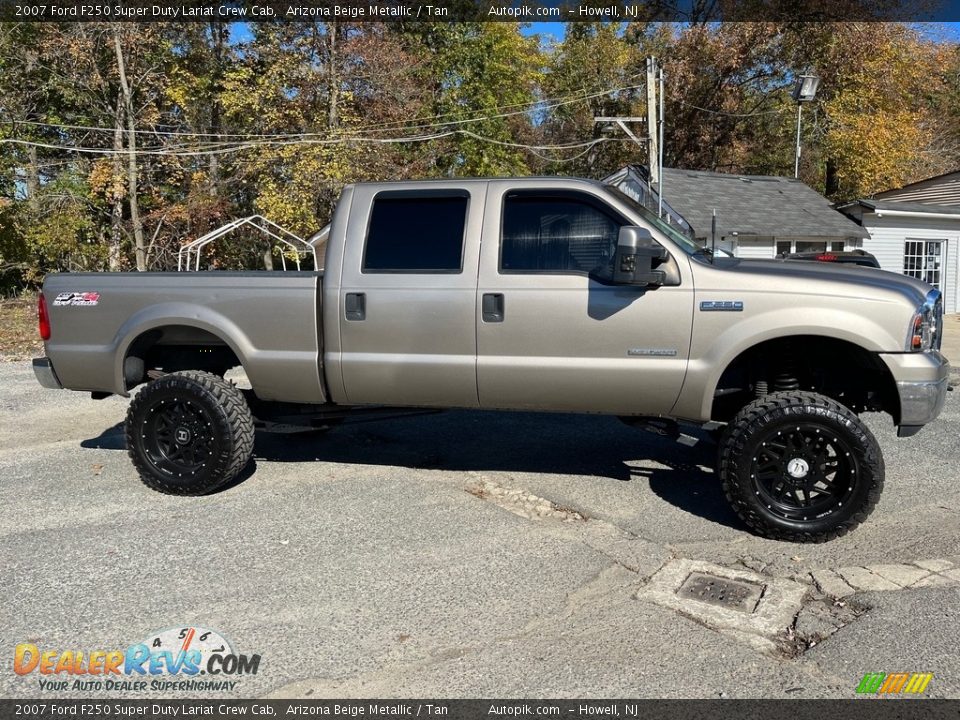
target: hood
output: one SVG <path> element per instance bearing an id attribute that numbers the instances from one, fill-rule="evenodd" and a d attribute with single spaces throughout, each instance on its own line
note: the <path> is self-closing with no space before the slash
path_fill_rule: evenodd
<path id="1" fill-rule="evenodd" d="M 919 306 L 933 287 L 922 281 L 898 273 L 849 264 L 775 259 L 761 260 L 747 260 L 736 258 L 716 258 L 713 264 L 706 260 L 702 263 L 720 272 L 712 278 L 716 282 L 727 276 L 724 285 L 738 285 L 744 288 L 775 292 L 807 294 L 836 294 L 848 297 L 853 295 L 868 299 L 890 299 L 890 295 L 900 295 L 914 307 Z"/>

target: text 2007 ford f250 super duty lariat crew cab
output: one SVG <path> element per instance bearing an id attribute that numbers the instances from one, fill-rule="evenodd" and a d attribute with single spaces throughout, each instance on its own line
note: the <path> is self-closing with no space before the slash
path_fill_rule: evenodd
<path id="1" fill-rule="evenodd" d="M 583 179 L 523 178 L 356 184 L 345 189 L 331 223 L 324 272 L 55 274 L 43 286 L 39 318 L 47 356 L 33 362 L 39 381 L 47 387 L 126 395 L 145 382 L 131 403 L 126 423 L 127 449 L 144 483 L 161 492 L 186 495 L 206 493 L 235 477 L 251 456 L 255 421 L 322 427 L 353 413 L 377 412 L 375 408 L 474 408 L 611 414 L 668 427 L 673 420 L 725 423 L 716 466 L 727 497 L 745 523 L 767 537 L 816 542 L 838 536 L 865 520 L 879 498 L 885 473 L 880 448 L 858 412 L 886 411 L 906 437 L 937 417 L 946 396 L 949 365 L 939 352 L 942 311 L 940 292 L 917 280 L 877 270 L 813 263 L 714 258 L 616 189 Z M 243 392 L 221 376 L 240 364 L 253 388 Z"/>

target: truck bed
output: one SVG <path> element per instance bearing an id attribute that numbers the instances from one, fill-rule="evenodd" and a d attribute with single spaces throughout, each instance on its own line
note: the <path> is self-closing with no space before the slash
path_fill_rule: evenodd
<path id="1" fill-rule="evenodd" d="M 242 364 L 260 399 L 319 404 L 327 399 L 322 377 L 319 335 L 322 272 L 209 272 L 92 273 L 63 273 L 49 276 L 42 287 L 52 329 L 45 349 L 63 386 L 80 390 L 126 394 L 131 383 L 124 379 L 125 359 L 152 348 L 188 350 L 192 346 L 201 344 L 228 347 Z"/>

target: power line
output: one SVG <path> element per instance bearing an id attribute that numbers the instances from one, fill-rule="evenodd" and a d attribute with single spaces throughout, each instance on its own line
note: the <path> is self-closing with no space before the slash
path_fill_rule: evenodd
<path id="1" fill-rule="evenodd" d="M 570 95 L 557 98 L 549 98 L 528 103 L 520 103 L 494 107 L 489 110 L 524 107 L 520 110 L 440 122 L 403 125 L 404 121 L 392 121 L 384 123 L 348 128 L 348 132 L 368 131 L 373 132 L 394 129 L 411 130 L 462 125 L 525 114 L 539 110 L 547 110 L 643 87 L 643 85 L 629 85 L 599 91 L 584 95 Z M 158 137 L 180 137 L 252 140 L 259 139 L 307 139 L 325 136 L 330 133 L 248 133 L 244 134 L 230 133 L 205 133 L 186 131 L 170 131 L 120 128 L 112 127 L 65 124 L 25 120 L 3 120 L 2 123 L 8 125 L 26 125 L 61 130 L 76 130 L 88 132 L 114 133 L 119 131 L 124 134 L 147 135 Z M 452 112 L 425 118 L 424 120 L 448 117 L 457 113 Z M 471 112 L 483 112 L 486 110 L 477 110 Z"/>
<path id="2" fill-rule="evenodd" d="M 694 109 L 703 112 L 715 115 L 734 117 L 739 117 L 743 118 L 782 113 L 790 108 L 781 108 L 770 110 L 745 113 L 736 113 L 710 109 L 702 107 L 682 101 L 678 101 L 680 105 Z"/>
<path id="3" fill-rule="evenodd" d="M 202 145 L 191 149 L 152 148 L 120 149 L 73 146 L 12 138 L 0 139 L 0 145 L 7 144 L 110 157 L 122 155 L 164 156 L 169 157 L 193 157 L 231 154 L 250 149 L 269 147 L 284 147 L 300 145 L 334 145 L 355 143 L 368 144 L 397 144 L 426 142 L 459 135 L 496 145 L 526 150 L 535 153 L 542 151 L 586 150 L 606 140 L 602 138 L 573 143 L 548 145 L 536 145 L 499 140 L 462 129 L 448 131 L 426 135 L 386 138 L 354 137 L 349 136 L 329 139 L 261 140 L 253 142 L 230 144 L 222 143 Z"/>

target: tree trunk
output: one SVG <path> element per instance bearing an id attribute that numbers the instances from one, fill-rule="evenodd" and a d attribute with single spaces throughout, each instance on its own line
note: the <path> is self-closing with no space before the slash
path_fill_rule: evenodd
<path id="1" fill-rule="evenodd" d="M 39 204 L 39 192 L 40 186 L 37 147 L 32 145 L 28 147 L 28 161 L 26 171 L 26 184 L 28 205 L 32 210 L 37 211 Z"/>
<path id="2" fill-rule="evenodd" d="M 338 127 L 339 123 L 339 108 L 340 79 L 338 67 L 339 62 L 337 44 L 338 29 L 336 23 L 328 23 L 328 128 L 332 130 Z"/>
<path id="3" fill-rule="evenodd" d="M 222 130 L 222 109 L 221 98 L 223 71 L 223 58 L 224 50 L 227 40 L 227 27 L 225 23 L 220 21 L 211 21 L 210 28 L 213 58 L 213 94 L 211 98 L 209 133 L 219 136 Z M 214 196 L 218 196 L 220 181 L 220 175 L 219 156 L 211 153 L 208 160 L 208 167 L 210 194 Z"/>
<path id="4" fill-rule="evenodd" d="M 146 247 L 142 223 L 140 217 L 138 198 L 138 168 L 136 150 L 135 117 L 131 87 L 127 79 L 119 29 L 114 27 L 114 42 L 121 88 L 123 96 L 128 135 L 127 143 L 128 155 L 127 171 L 128 191 L 128 200 L 135 243 L 135 250 L 137 270 L 144 272 L 147 268 Z"/>
<path id="5" fill-rule="evenodd" d="M 825 195 L 829 198 L 834 198 L 839 190 L 839 181 L 836 162 L 832 159 L 828 158 L 825 167 Z"/>
<path id="6" fill-rule="evenodd" d="M 123 139 L 122 97 L 118 94 L 114 113 L 113 164 L 110 187 L 110 195 L 112 204 L 110 242 L 108 249 L 108 267 L 110 271 L 119 271 L 121 267 L 121 246 L 122 240 L 123 198 L 118 185 L 123 175 L 123 165 L 122 161 Z"/>

